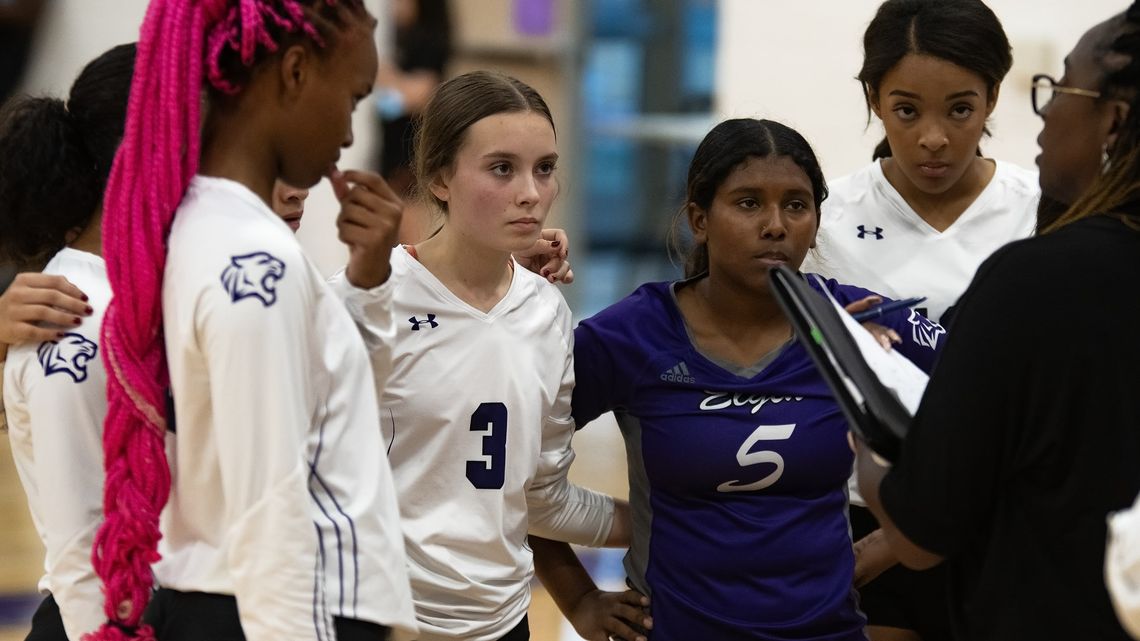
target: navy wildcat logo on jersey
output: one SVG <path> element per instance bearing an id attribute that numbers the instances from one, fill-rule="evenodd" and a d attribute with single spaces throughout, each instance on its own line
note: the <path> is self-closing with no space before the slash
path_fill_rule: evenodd
<path id="1" fill-rule="evenodd" d="M 858 234 L 858 238 L 862 239 L 870 237 L 881 241 L 884 237 L 883 228 L 877 226 L 872 230 L 867 229 L 864 225 L 861 224 L 857 226 Z"/>
<path id="2" fill-rule="evenodd" d="M 256 252 L 249 254 L 231 257 L 231 264 L 226 267 L 221 276 L 221 282 L 235 303 L 245 298 L 256 298 L 267 308 L 277 301 L 276 284 L 284 276 L 285 264 L 280 260 L 265 252 Z"/>
<path id="3" fill-rule="evenodd" d="M 937 344 L 941 337 L 946 334 L 946 330 L 939 324 L 923 316 L 916 310 L 911 309 L 908 321 L 912 326 L 912 334 L 913 340 L 916 344 L 926 346 L 933 350 L 937 348 Z"/>
<path id="4" fill-rule="evenodd" d="M 87 379 L 87 363 L 96 356 L 98 349 L 96 343 L 77 333 L 66 333 L 61 339 L 42 343 L 37 351 L 38 359 L 43 368 L 45 377 L 59 373 L 68 374 L 77 384 Z"/>

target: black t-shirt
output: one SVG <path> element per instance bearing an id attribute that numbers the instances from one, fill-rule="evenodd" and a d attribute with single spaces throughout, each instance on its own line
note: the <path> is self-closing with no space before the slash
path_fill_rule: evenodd
<path id="1" fill-rule="evenodd" d="M 397 34 L 395 53 L 395 61 L 398 68 L 404 72 L 423 70 L 431 71 L 442 76 L 450 55 L 450 43 L 448 37 L 422 28 L 414 28 Z M 408 166 L 413 155 L 413 138 L 412 115 L 404 115 L 382 123 L 383 145 L 381 149 L 381 174 L 390 178 L 393 172 L 399 168 Z"/>
<path id="2" fill-rule="evenodd" d="M 897 463 L 880 486 L 883 506 L 902 532 L 915 543 L 947 558 L 956 638 L 976 641 L 1128 639 L 1112 611 L 1102 575 L 1108 513 L 1129 506 L 1140 491 L 1140 234 L 1115 218 L 1096 216 L 1073 224 L 1053 234 L 1009 244 L 984 262 L 961 301 L 954 325 Z"/>

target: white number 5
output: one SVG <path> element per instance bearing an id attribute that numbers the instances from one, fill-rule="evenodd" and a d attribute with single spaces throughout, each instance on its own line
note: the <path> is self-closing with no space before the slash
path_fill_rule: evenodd
<path id="1" fill-rule="evenodd" d="M 759 425 L 743 443 L 737 453 L 737 459 L 739 464 L 744 467 L 766 463 L 776 464 L 776 469 L 760 480 L 746 484 L 740 484 L 739 480 L 728 481 L 720 484 L 717 489 L 720 492 L 733 492 L 761 490 L 774 484 L 782 475 L 784 467 L 784 460 L 778 453 L 768 450 L 750 452 L 751 448 L 759 441 L 784 440 L 790 438 L 796 426 L 794 423 L 783 425 Z"/>

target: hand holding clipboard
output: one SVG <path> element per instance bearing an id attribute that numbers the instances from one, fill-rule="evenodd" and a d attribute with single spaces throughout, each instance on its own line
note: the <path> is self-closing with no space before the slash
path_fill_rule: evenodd
<path id="1" fill-rule="evenodd" d="M 888 352 L 822 288 L 822 293 L 812 288 L 799 273 L 785 266 L 776 266 L 769 271 L 769 280 L 775 297 L 791 323 L 798 337 L 836 398 L 852 430 L 878 454 L 890 461 L 896 460 L 904 437 L 922 396 L 928 377 L 923 371 L 897 352 Z"/>

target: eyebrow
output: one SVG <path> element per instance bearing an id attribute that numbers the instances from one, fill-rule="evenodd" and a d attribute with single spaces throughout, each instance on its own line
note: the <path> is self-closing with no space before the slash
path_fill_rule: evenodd
<path id="1" fill-rule="evenodd" d="M 976 97 L 980 95 L 975 90 L 965 90 L 949 94 L 944 99 L 945 101 L 949 101 L 960 98 L 972 96 Z M 902 90 L 894 90 L 887 95 L 895 96 L 899 96 L 916 100 L 921 100 L 921 96 L 914 93 Z"/>
<path id="2" fill-rule="evenodd" d="M 483 155 L 483 159 L 503 159 L 516 160 L 520 158 L 519 155 L 511 152 L 501 151 L 492 151 Z M 555 151 L 551 153 L 541 157 L 540 160 L 557 160 L 559 157 Z"/>

